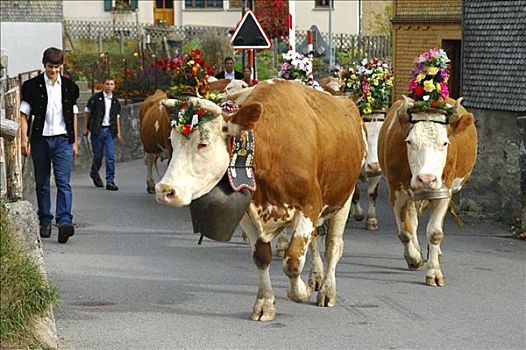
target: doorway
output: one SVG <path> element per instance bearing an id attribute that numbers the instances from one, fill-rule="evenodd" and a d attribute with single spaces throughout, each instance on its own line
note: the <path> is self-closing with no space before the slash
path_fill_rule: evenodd
<path id="1" fill-rule="evenodd" d="M 153 0 L 154 4 L 154 23 L 159 24 L 164 24 L 170 26 L 174 26 L 174 0 Z"/>
<path id="2" fill-rule="evenodd" d="M 458 99 L 460 96 L 460 85 L 462 65 L 461 58 L 461 40 L 442 40 L 442 48 L 446 53 L 451 62 L 450 61 L 451 66 L 450 75 L 448 85 L 449 90 L 451 98 Z"/>

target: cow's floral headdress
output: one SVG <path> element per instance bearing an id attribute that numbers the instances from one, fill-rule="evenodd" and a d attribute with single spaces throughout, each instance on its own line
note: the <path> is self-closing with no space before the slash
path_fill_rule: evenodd
<path id="1" fill-rule="evenodd" d="M 362 115 L 370 114 L 378 110 L 386 111 L 390 104 L 391 94 L 394 79 L 389 65 L 385 62 L 381 61 L 374 57 L 372 60 L 364 59 L 357 65 L 349 68 L 348 77 L 346 81 L 346 89 L 350 90 L 359 108 Z"/>
<path id="2" fill-rule="evenodd" d="M 170 93 L 174 95 L 187 94 L 198 96 L 204 96 L 208 91 L 208 80 L 209 76 L 213 75 L 213 71 L 209 65 L 200 56 L 202 51 L 195 49 L 190 51 L 190 53 L 175 59 L 170 63 L 170 68 L 174 74 L 170 91 Z"/>
<path id="3" fill-rule="evenodd" d="M 408 96 L 414 100 L 412 110 L 438 109 L 442 110 L 449 114 L 454 113 L 454 107 L 448 104 L 445 100 L 449 96 L 448 83 L 450 66 L 450 61 L 445 51 L 441 49 L 433 48 L 420 55 L 415 61 L 415 67 L 412 73 L 413 77 L 408 85 Z"/>
<path id="4" fill-rule="evenodd" d="M 171 110 L 175 112 L 172 115 L 171 126 L 175 128 L 180 133 L 185 136 L 188 136 L 191 132 L 195 130 L 197 126 L 208 122 L 217 116 L 191 101 L 187 100 L 179 101 L 179 99 Z"/>
<path id="5" fill-rule="evenodd" d="M 282 55 L 285 62 L 281 65 L 280 70 L 278 73 L 278 77 L 288 80 L 294 80 L 313 87 L 319 87 L 318 82 L 314 80 L 313 73 L 313 67 L 312 62 L 310 58 L 294 51 L 290 50 Z"/>

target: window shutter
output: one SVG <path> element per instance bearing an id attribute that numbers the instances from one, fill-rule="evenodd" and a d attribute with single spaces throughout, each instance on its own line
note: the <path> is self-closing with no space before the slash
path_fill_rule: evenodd
<path id="1" fill-rule="evenodd" d="M 131 10 L 135 11 L 136 10 L 138 9 L 138 0 L 131 0 L 130 2 L 130 6 Z"/>
<path id="2" fill-rule="evenodd" d="M 112 2 L 114 1 L 110 0 L 104 0 L 104 11 L 107 12 L 112 11 L 113 7 L 113 3 Z"/>

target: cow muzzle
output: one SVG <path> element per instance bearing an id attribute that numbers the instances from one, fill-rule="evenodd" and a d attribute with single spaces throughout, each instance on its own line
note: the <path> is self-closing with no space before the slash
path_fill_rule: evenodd
<path id="1" fill-rule="evenodd" d="M 190 204 L 190 200 L 186 201 L 181 195 L 181 191 L 172 186 L 167 185 L 162 183 L 158 183 L 155 187 L 156 197 L 157 201 L 162 204 L 170 206 L 179 207 L 184 206 Z"/>
<path id="2" fill-rule="evenodd" d="M 373 177 L 382 175 L 382 172 L 380 166 L 378 162 L 370 162 L 372 163 L 367 163 L 365 169 L 366 175 L 369 177 Z"/>
<path id="3" fill-rule="evenodd" d="M 420 189 L 435 190 L 439 188 L 440 188 L 441 184 L 438 180 L 437 176 L 436 176 L 432 174 L 419 174 L 415 176 L 413 184 L 413 189 L 417 190 Z"/>

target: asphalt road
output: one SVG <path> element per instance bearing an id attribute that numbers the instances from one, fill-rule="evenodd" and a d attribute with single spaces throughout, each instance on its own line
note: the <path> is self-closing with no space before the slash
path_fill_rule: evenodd
<path id="1" fill-rule="evenodd" d="M 61 293 L 62 305 L 54 310 L 62 349 L 399 349 L 526 349 L 526 246 L 524 241 L 512 239 L 509 233 L 486 222 L 463 216 L 467 226 L 460 230 L 449 217 L 445 225 L 446 238 L 442 246 L 446 284 L 443 289 L 425 286 L 425 270 L 409 271 L 402 255 L 402 246 L 394 232 L 393 214 L 386 201 L 386 186 L 382 181 L 378 206 L 380 231 L 365 231 L 363 222 L 349 222 L 346 229 L 344 255 L 337 268 L 337 304 L 334 309 L 315 307 L 315 294 L 309 304 L 298 304 L 286 298 L 287 280 L 281 269 L 281 258 L 274 257 L 270 271 L 276 300 L 276 321 L 258 322 L 249 320 L 257 289 L 257 274 L 248 247 L 237 232 L 231 242 L 221 243 L 206 239 L 198 246 L 198 236 L 192 233 L 189 210 L 166 208 L 155 202 L 154 196 L 146 193 L 145 170 L 142 159 L 117 164 L 118 193 L 93 187 L 87 172 L 75 173 L 72 180 L 74 191 L 74 220 L 78 226 L 74 237 L 65 245 L 58 245 L 56 228 L 51 238 L 44 240 L 43 246 L 49 277 Z M 425 225 L 422 219 L 419 234 L 421 244 L 425 248 Z"/>

